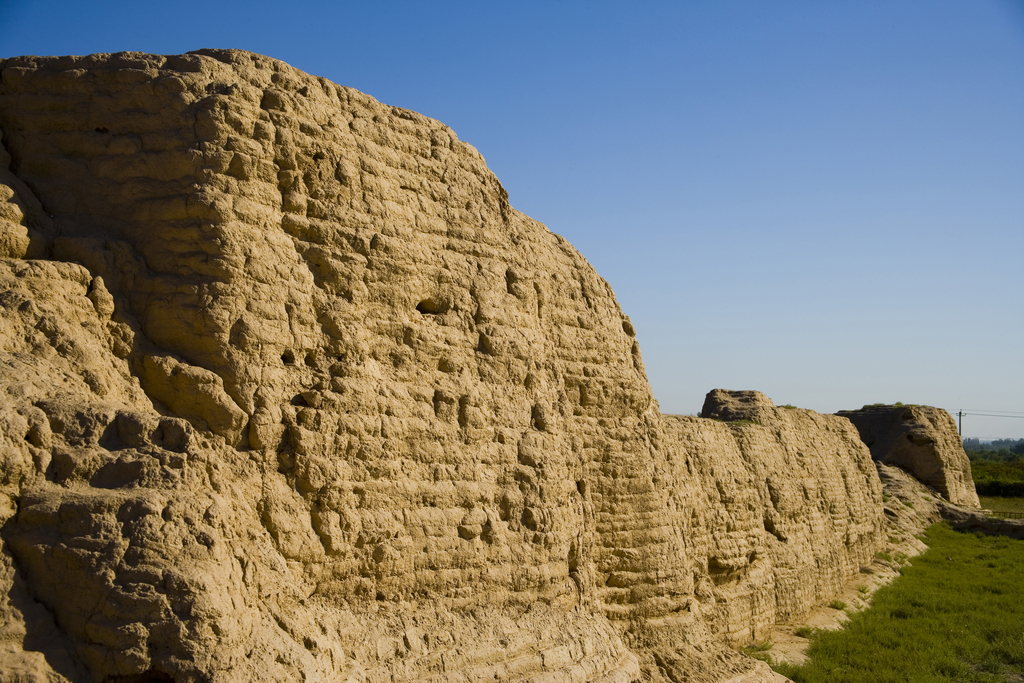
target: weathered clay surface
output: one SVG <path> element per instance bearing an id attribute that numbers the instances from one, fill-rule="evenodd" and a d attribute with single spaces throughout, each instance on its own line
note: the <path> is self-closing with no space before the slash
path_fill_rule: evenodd
<path id="1" fill-rule="evenodd" d="M 773 411 L 775 407 L 773 402 L 762 392 L 749 390 L 735 391 L 716 389 L 707 394 L 701 411 L 700 416 L 725 422 L 742 421 L 757 421 L 770 420 L 775 416 Z"/>
<path id="2" fill-rule="evenodd" d="M 31 228 L 30 224 L 50 225 L 48 218 L 31 192 L 9 169 L 10 157 L 3 145 L 2 132 L 0 132 L 0 258 L 32 258 L 42 255 L 44 244 L 38 232 Z"/>
<path id="3" fill-rule="evenodd" d="M 770 670 L 725 646 L 759 637 L 773 622 L 826 599 L 880 543 L 882 496 L 866 450 L 846 420 L 761 404 L 754 423 L 732 426 L 709 419 L 662 417 L 651 395 L 632 326 L 607 284 L 566 241 L 515 210 L 478 153 L 440 123 L 257 55 L 236 51 L 206 51 L 174 57 L 133 54 L 0 60 L 0 127 L 4 149 L 0 189 L 6 193 L 0 273 L 0 354 L 3 547 L 0 668 L 26 680 L 351 681 L 485 681 L 772 680 Z"/>
<path id="4" fill-rule="evenodd" d="M 951 503 L 977 508 L 979 504 L 971 473 L 970 462 L 965 453 L 953 418 L 944 410 L 928 406 L 866 406 L 856 411 L 842 411 L 836 414 L 847 418 L 855 425 L 875 460 L 904 468 L 922 482 L 933 487 Z"/>
<path id="5" fill-rule="evenodd" d="M 874 464 L 849 421 L 800 409 L 778 408 L 760 392 L 728 392 L 716 390 L 708 394 L 702 414 L 721 414 L 712 405 L 731 405 L 757 398 L 750 410 L 727 413 L 736 425 L 710 419 L 664 416 L 667 448 L 674 471 L 671 481 L 675 487 L 690 486 L 696 498 L 680 504 L 691 510 L 689 553 L 701 563 L 695 595 L 705 599 L 711 627 L 734 643 L 763 642 L 775 622 L 790 619 L 833 597 L 845 581 L 870 562 L 882 539 L 881 488 Z"/>

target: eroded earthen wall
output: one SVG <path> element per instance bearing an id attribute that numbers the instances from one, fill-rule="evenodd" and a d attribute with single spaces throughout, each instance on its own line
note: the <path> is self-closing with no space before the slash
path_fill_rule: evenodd
<path id="1" fill-rule="evenodd" d="M 478 153 L 440 123 L 248 52 L 204 51 L 176 57 L 125 54 L 0 60 L 0 128 L 10 160 L 0 175 L 9 207 L 4 214 L 3 365 L 4 549 L 8 623 L 4 658 L 28 672 L 85 680 L 158 673 L 179 680 L 626 680 L 687 675 L 705 681 L 767 670 L 720 645 L 757 636 L 767 623 L 822 598 L 872 544 L 877 478 L 830 419 L 812 415 L 740 432 L 708 420 L 663 420 L 650 393 L 634 332 L 609 287 L 566 241 L 515 210 Z M 803 551 L 816 552 L 812 580 L 797 588 L 791 577 L 812 569 Z M 60 633 L 39 655 L 31 633 Z"/>
<path id="2" fill-rule="evenodd" d="M 977 508 L 979 503 L 972 476 L 970 462 L 966 454 L 955 422 L 947 411 L 929 406 L 914 405 L 908 406 L 879 405 L 866 407 L 852 411 L 842 411 L 837 414 L 850 420 L 857 428 L 863 441 L 868 445 L 875 460 L 905 469 L 922 482 L 934 488 L 947 500 L 955 504 Z"/>
<path id="3" fill-rule="evenodd" d="M 870 564 L 882 541 L 881 486 L 873 463 L 855 428 L 847 420 L 806 410 L 776 407 L 759 392 L 748 392 L 760 396 L 758 407 L 731 421 L 665 415 L 666 442 L 675 473 L 671 479 L 678 486 L 690 482 L 691 518 L 687 549 L 694 561 L 695 595 L 702 601 L 713 629 L 735 643 L 764 642 L 773 624 L 802 615 L 815 605 L 828 602 L 861 567 Z"/>

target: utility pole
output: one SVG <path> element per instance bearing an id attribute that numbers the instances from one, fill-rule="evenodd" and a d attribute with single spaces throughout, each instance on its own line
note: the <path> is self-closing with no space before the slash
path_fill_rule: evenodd
<path id="1" fill-rule="evenodd" d="M 963 411 L 959 410 L 957 414 L 958 416 L 958 435 L 962 438 L 962 421 Z"/>

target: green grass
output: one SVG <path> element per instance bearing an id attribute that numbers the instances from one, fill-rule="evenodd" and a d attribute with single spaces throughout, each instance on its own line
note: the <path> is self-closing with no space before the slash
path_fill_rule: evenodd
<path id="1" fill-rule="evenodd" d="M 971 463 L 973 481 L 977 483 L 983 483 L 989 481 L 1005 481 L 1024 482 L 1024 460 L 1018 459 L 1007 462 L 975 461 Z"/>
<path id="2" fill-rule="evenodd" d="M 971 460 L 972 477 L 979 495 L 1008 497 L 1017 496 L 1024 496 L 1024 459 L 1017 459 L 1005 461 Z"/>
<path id="3" fill-rule="evenodd" d="M 1014 498 L 998 497 L 980 496 L 981 508 L 1002 512 L 1024 512 L 1024 498 Z"/>
<path id="4" fill-rule="evenodd" d="M 771 663 L 771 658 L 767 651 L 772 650 L 773 644 L 769 642 L 762 643 L 756 643 L 742 648 L 742 651 L 750 657 Z"/>
<path id="5" fill-rule="evenodd" d="M 774 664 L 775 669 L 798 683 L 954 683 L 992 683 L 1022 679 L 1013 675 L 1024 671 L 1024 541 L 955 532 L 943 523 L 928 530 L 925 540 L 931 548 L 902 569 L 902 575 L 892 584 L 875 592 L 872 608 L 852 614 L 849 624 L 840 631 L 816 631 L 811 634 L 808 663 L 802 666 Z"/>

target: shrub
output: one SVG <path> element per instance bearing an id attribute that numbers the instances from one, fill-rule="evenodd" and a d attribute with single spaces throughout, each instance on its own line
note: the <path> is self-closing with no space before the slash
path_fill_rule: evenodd
<path id="1" fill-rule="evenodd" d="M 971 452 L 972 461 L 971 465 L 973 478 L 978 495 L 985 496 L 1008 497 L 1024 497 L 1024 460 L 1019 458 L 1004 460 L 975 459 L 976 452 Z M 1009 455 L 1009 451 L 999 451 L 996 455 L 1003 453 Z M 989 451 L 983 453 L 990 454 L 993 452 Z"/>
<path id="2" fill-rule="evenodd" d="M 809 639 L 816 633 L 817 629 L 809 626 L 804 625 L 797 628 L 794 632 L 795 635 L 802 638 Z"/>
<path id="3" fill-rule="evenodd" d="M 767 641 L 762 643 L 755 643 L 742 648 L 742 651 L 750 657 L 772 664 L 771 656 L 766 653 L 773 648 L 773 644 Z"/>

